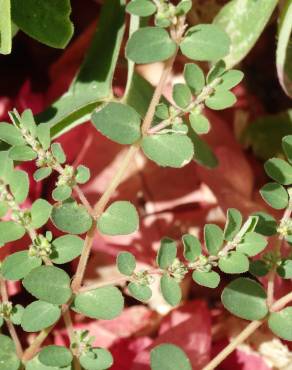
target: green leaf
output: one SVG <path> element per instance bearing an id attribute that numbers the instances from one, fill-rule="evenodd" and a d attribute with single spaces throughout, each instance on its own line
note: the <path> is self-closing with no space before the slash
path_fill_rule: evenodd
<path id="1" fill-rule="evenodd" d="M 167 105 L 163 103 L 161 103 L 157 105 L 155 109 L 155 116 L 160 119 L 163 120 L 165 120 L 169 118 L 169 110 Z"/>
<path id="2" fill-rule="evenodd" d="M 11 0 L 11 8 L 12 20 L 20 29 L 31 37 L 46 45 L 57 48 L 65 48 L 73 34 L 73 25 L 70 19 L 71 8 L 69 0 L 52 0 L 49 2 L 40 2 L 36 0 L 27 0 L 25 6 L 21 0 Z"/>
<path id="3" fill-rule="evenodd" d="M 185 353 L 178 347 L 172 344 L 160 344 L 152 349 L 150 353 L 151 363 L 151 370 L 167 370 L 165 369 L 174 370 L 178 369 L 181 370 L 192 370 L 191 362 Z"/>
<path id="4" fill-rule="evenodd" d="M 264 290 L 261 285 L 257 282 L 253 280 L 246 278 L 238 278 L 233 281 L 225 287 L 222 293 L 221 299 L 223 304 L 226 309 L 236 316 L 248 320 L 258 320 L 263 319 L 267 315 L 268 311 L 266 300 L 266 294 Z"/>
<path id="5" fill-rule="evenodd" d="M 10 0 L 2 0 L 1 3 L 0 25 L 0 53 L 6 55 L 11 53 L 12 43 L 12 32 L 11 11 L 11 4 Z"/>
<path id="6" fill-rule="evenodd" d="M 194 262 L 196 258 L 200 256 L 202 252 L 202 249 L 201 244 L 197 237 L 194 236 L 190 234 L 186 234 L 182 236 L 182 238 L 184 249 L 184 258 L 190 262 Z"/>
<path id="7" fill-rule="evenodd" d="M 267 265 L 264 261 L 260 260 L 250 261 L 249 271 L 251 274 L 257 277 L 262 277 L 268 274 L 269 270 L 268 266 Z"/>
<path id="8" fill-rule="evenodd" d="M 200 164 L 201 165 L 211 169 L 217 167 L 218 163 L 218 161 L 211 147 L 204 141 L 193 131 L 192 130 L 188 132 L 188 134 L 194 146 L 194 161 Z"/>
<path id="9" fill-rule="evenodd" d="M 133 0 L 128 3 L 126 7 L 126 11 L 131 14 L 136 15 L 142 17 L 146 17 L 151 15 L 155 13 L 156 11 L 156 7 L 151 0 Z"/>
<path id="10" fill-rule="evenodd" d="M 4 323 L 4 318 L 3 320 L 2 316 L 0 316 L 0 329 L 2 327 Z"/>
<path id="11" fill-rule="evenodd" d="M 163 297 L 166 301 L 168 303 L 172 306 L 175 306 L 179 304 L 181 300 L 182 296 L 182 294 L 181 289 L 179 284 L 175 279 L 171 277 L 166 273 L 161 277 L 160 283 L 160 287 Z"/>
<path id="12" fill-rule="evenodd" d="M 229 36 L 231 41 L 230 53 L 224 58 L 224 60 L 228 69 L 239 63 L 248 53 L 252 48 L 261 34 L 269 19 L 274 9 L 277 4 L 277 0 L 247 0 L 243 2 L 240 0 L 232 0 L 223 6 L 215 18 L 214 23 L 224 29 Z"/>
<path id="13" fill-rule="evenodd" d="M 62 304 L 66 303 L 71 296 L 72 292 L 70 286 L 70 278 L 66 272 L 61 269 L 54 266 L 40 266 L 31 271 L 23 280 L 23 285 L 27 291 L 37 298 L 44 301 L 55 304 Z"/>
<path id="14" fill-rule="evenodd" d="M 269 205 L 275 209 L 283 209 L 287 207 L 289 199 L 288 194 L 286 190 L 283 186 L 279 184 L 274 182 L 271 182 L 266 184 L 260 189 L 260 193 L 262 197 Z"/>
<path id="15" fill-rule="evenodd" d="M 116 201 L 109 206 L 102 214 L 99 218 L 97 222 L 97 226 L 99 230 L 102 234 L 109 235 L 126 235 L 130 234 L 134 232 L 138 229 L 139 225 L 139 219 L 137 211 L 133 204 L 127 201 Z"/>
<path id="16" fill-rule="evenodd" d="M 0 201 L 0 217 L 4 217 L 7 213 L 9 209 L 9 207 L 8 203 L 4 201 Z"/>
<path id="17" fill-rule="evenodd" d="M 231 89 L 239 84 L 242 80 L 244 76 L 243 72 L 239 70 L 228 70 L 230 71 L 226 71 L 224 74 L 220 76 L 220 80 L 221 80 L 217 86 L 216 85 L 216 90 L 227 90 Z"/>
<path id="18" fill-rule="evenodd" d="M 36 332 L 48 327 L 52 325 L 60 319 L 61 315 L 61 310 L 59 306 L 49 303 L 41 301 L 36 301 L 29 304 L 25 309 L 21 321 L 21 325 L 24 331 L 29 332 Z"/>
<path id="19" fill-rule="evenodd" d="M 21 323 L 22 316 L 24 311 L 24 307 L 22 305 L 16 304 L 18 305 L 13 306 L 11 314 L 11 319 L 12 323 L 16 325 L 20 325 Z"/>
<path id="20" fill-rule="evenodd" d="M 35 171 L 33 175 L 34 179 L 34 180 L 38 182 L 43 180 L 51 175 L 52 171 L 52 169 L 48 167 L 43 167 L 45 168 L 40 168 Z"/>
<path id="21" fill-rule="evenodd" d="M 6 123 L 1 121 L 0 126 L 0 140 L 1 140 L 7 143 L 12 146 L 17 146 L 26 144 L 25 143 L 25 141 L 22 136 L 20 132 L 16 127 L 11 124 Z"/>
<path id="22" fill-rule="evenodd" d="M 123 144 L 131 144 L 137 141 L 141 137 L 141 133 L 140 126 L 141 120 L 139 114 L 131 107 L 127 105 L 115 102 L 110 102 L 97 111 L 92 114 L 92 121 L 97 130 L 107 137 L 111 140 L 118 143 Z"/>
<path id="23" fill-rule="evenodd" d="M 156 135 L 152 135 L 144 137 L 142 141 L 142 148 L 144 153 L 147 157 L 155 162 L 159 165 L 163 167 L 169 167 L 180 168 L 184 166 L 190 162 L 194 154 L 194 149 L 193 145 L 191 141 L 187 136 L 179 134 L 160 134 Z"/>
<path id="24" fill-rule="evenodd" d="M 136 267 L 136 261 L 135 257 L 132 253 L 128 252 L 120 252 L 117 257 L 117 261 L 116 261 L 118 269 L 120 273 L 127 276 L 131 276 L 133 273 Z"/>
<path id="25" fill-rule="evenodd" d="M 273 179 L 281 184 L 286 185 L 290 185 L 292 182 L 292 167 L 290 164 L 283 160 L 278 158 L 272 158 L 267 161 L 264 166 L 266 173 Z"/>
<path id="26" fill-rule="evenodd" d="M 65 235 L 55 239 L 52 243 L 52 253 L 50 256 L 50 258 L 54 264 L 62 264 L 67 263 L 73 260 L 81 254 L 84 244 L 84 240 L 77 236 L 73 235 Z"/>
<path id="27" fill-rule="evenodd" d="M 236 251 L 232 251 L 227 256 L 219 258 L 219 263 L 218 265 L 221 271 L 222 271 L 229 274 L 240 274 L 248 271 L 249 269 L 249 261 L 245 254 Z"/>
<path id="28" fill-rule="evenodd" d="M 47 123 L 42 123 L 38 125 L 36 129 L 36 134 L 38 139 L 44 150 L 45 150 L 49 149 L 51 141 L 50 132 L 50 125 Z"/>
<path id="29" fill-rule="evenodd" d="M 290 163 L 292 163 L 292 135 L 288 135 L 282 138 L 282 147 L 287 158 Z"/>
<path id="30" fill-rule="evenodd" d="M 286 259 L 288 260 L 282 260 L 280 265 L 277 267 L 277 271 L 278 275 L 285 279 L 291 279 L 292 277 L 292 260 L 290 259 Z"/>
<path id="31" fill-rule="evenodd" d="M 223 232 L 219 226 L 212 224 L 206 224 L 204 228 L 204 238 L 206 246 L 207 249 L 210 255 L 217 255 L 219 251 L 223 244 Z"/>
<path id="32" fill-rule="evenodd" d="M 139 64 L 150 63 L 161 61 L 163 61 L 171 57 L 175 53 L 176 49 L 176 45 L 174 41 L 170 38 L 168 33 L 165 29 L 157 27 L 144 27 L 134 32 L 128 41 L 126 48 L 126 54 L 127 58 Z"/>
<path id="33" fill-rule="evenodd" d="M 219 27 L 215 25 L 209 24 L 199 24 L 189 29 L 185 37 L 181 43 L 180 48 L 183 54 L 187 57 L 191 59 L 202 61 L 216 61 L 224 57 L 229 53 L 230 45 L 230 40 L 226 33 Z"/>
<path id="34" fill-rule="evenodd" d="M 184 73 L 183 71 L 185 81 L 194 94 L 197 95 L 201 92 L 205 85 L 205 77 L 203 72 L 201 68 L 197 65 L 193 63 L 186 63 L 184 67 Z"/>
<path id="35" fill-rule="evenodd" d="M 124 307 L 124 299 L 121 293 L 118 288 L 111 286 L 106 286 L 97 289 L 77 294 L 74 301 L 74 307 L 77 311 L 82 313 L 88 317 L 93 318 L 104 320 L 111 320 L 120 315 Z"/>
<path id="36" fill-rule="evenodd" d="M 40 352 L 38 356 L 40 362 L 45 365 L 48 366 L 64 367 L 70 365 L 73 359 L 73 357 L 70 351 L 70 350 L 63 346 L 51 345 L 44 347 Z"/>
<path id="37" fill-rule="evenodd" d="M 292 98 L 292 77 L 291 58 L 292 56 L 290 47 L 291 43 L 292 35 L 292 0 L 287 0 L 282 9 L 279 21 L 279 25 L 276 55 L 276 62 L 277 68 L 278 78 L 283 89 L 288 96 Z"/>
<path id="38" fill-rule="evenodd" d="M 216 92 L 206 99 L 205 103 L 208 108 L 215 110 L 222 110 L 230 107 L 234 105 L 236 101 L 236 97 L 232 92 L 218 89 L 220 90 L 216 90 L 214 91 Z"/>
<path id="39" fill-rule="evenodd" d="M 31 211 L 31 225 L 35 228 L 37 229 L 41 227 L 45 224 L 46 224 L 48 220 L 50 217 L 52 210 L 52 205 L 45 200 L 43 199 L 38 199 L 32 204 Z"/>
<path id="40" fill-rule="evenodd" d="M 266 238 L 259 234 L 255 232 L 249 232 L 247 233 L 246 233 L 242 241 L 238 244 L 236 249 L 240 252 L 245 254 L 251 257 L 256 255 L 263 251 L 267 245 L 267 241 Z"/>
<path id="41" fill-rule="evenodd" d="M 9 156 L 12 160 L 19 161 L 29 161 L 33 160 L 37 158 L 37 154 L 33 149 L 26 145 L 21 145 L 17 146 L 13 146 L 9 151 Z"/>
<path id="42" fill-rule="evenodd" d="M 51 218 L 54 224 L 59 230 L 73 234 L 82 234 L 89 230 L 92 225 L 92 218 L 88 213 L 85 207 L 81 205 L 79 205 L 75 202 L 71 200 L 68 200 L 61 204 L 62 205 L 57 205 L 53 207 Z"/>
<path id="43" fill-rule="evenodd" d="M 25 370 L 72 370 L 71 364 L 70 366 L 60 368 L 58 367 L 49 367 L 44 365 L 39 361 L 38 356 L 35 356 L 33 359 L 27 362 L 26 363 Z"/>
<path id="44" fill-rule="evenodd" d="M 177 106 L 183 109 L 187 108 L 190 103 L 192 98 L 192 94 L 190 88 L 186 85 L 182 83 L 177 83 L 179 84 L 175 84 L 173 88 L 173 99 Z"/>
<path id="45" fill-rule="evenodd" d="M 199 135 L 206 134 L 210 131 L 210 123 L 209 121 L 204 115 L 196 113 L 197 112 L 191 112 L 189 118 L 192 129 Z"/>
<path id="46" fill-rule="evenodd" d="M 55 188 L 52 193 L 52 196 L 55 201 L 64 201 L 69 198 L 70 198 L 71 194 L 72 194 L 72 190 L 70 186 L 66 185 L 60 185 Z"/>
<path id="47" fill-rule="evenodd" d="M 292 135 L 292 109 L 277 114 L 271 115 L 263 116 L 250 123 L 246 129 L 243 132 L 241 139 L 245 147 L 251 147 L 256 156 L 261 159 L 266 160 L 281 153 L 282 153 L 282 138 L 286 135 Z"/>
<path id="48" fill-rule="evenodd" d="M 62 164 L 66 162 L 66 156 L 61 145 L 61 144 L 56 142 L 51 145 L 51 150 L 53 155 L 58 162 Z"/>
<path id="49" fill-rule="evenodd" d="M 90 170 L 86 167 L 87 166 L 79 165 L 76 170 L 76 174 L 75 178 L 77 182 L 77 183 L 81 184 L 85 184 L 90 178 Z"/>
<path id="50" fill-rule="evenodd" d="M 150 299 L 152 295 L 152 291 L 150 287 L 146 285 L 139 284 L 139 283 L 132 282 L 128 285 L 128 289 L 131 295 L 136 299 L 142 302 L 146 302 Z"/>
<path id="51" fill-rule="evenodd" d="M 5 279 L 12 280 L 16 281 L 22 279 L 32 270 L 42 264 L 42 260 L 37 257 L 29 256 L 28 251 L 20 251 L 12 254 L 6 257 L 1 267 L 1 272 Z"/>
<path id="52" fill-rule="evenodd" d="M 25 228 L 19 224 L 13 221 L 2 221 L 4 222 L 0 222 L 0 243 L 4 243 L 3 244 L 11 242 L 20 239 L 24 236 L 25 232 Z"/>
<path id="53" fill-rule="evenodd" d="M 184 15 L 188 13 L 191 10 L 192 6 L 192 0 L 181 0 L 176 7 L 176 15 Z"/>
<path id="54" fill-rule="evenodd" d="M 282 339 L 289 341 L 292 341 L 292 307 L 286 307 L 280 311 L 271 313 L 268 320 L 268 325 L 270 329 L 274 334 Z"/>
<path id="55" fill-rule="evenodd" d="M 220 276 L 217 272 L 213 271 L 207 271 L 209 272 L 201 271 L 193 271 L 192 278 L 196 283 L 202 286 L 214 289 L 215 287 L 216 289 L 220 282 Z"/>
<path id="56" fill-rule="evenodd" d="M 9 182 L 9 184 L 10 190 L 15 200 L 18 204 L 23 203 L 26 199 L 28 195 L 29 191 L 29 179 L 28 175 L 25 171 L 19 170 L 14 170 L 10 177 Z"/>
<path id="57" fill-rule="evenodd" d="M 18 117 L 18 119 L 23 126 L 24 127 L 25 127 L 35 139 L 36 136 L 37 128 L 32 111 L 30 110 L 32 109 L 27 109 L 23 111 L 21 115 L 21 118 Z M 16 110 L 15 112 L 14 110 L 14 117 L 20 116 L 19 115 Z"/>
<path id="58" fill-rule="evenodd" d="M 68 91 L 48 108 L 37 117 L 37 122 L 46 122 L 50 124 L 52 137 L 55 138 L 66 132 L 76 126 L 89 120 L 91 112 L 95 109 L 98 103 L 104 99 L 110 97 L 112 93 L 111 88 L 112 80 L 124 32 L 125 26 L 124 18 L 125 14 L 124 0 L 107 0 L 103 5 L 97 26 L 97 29 L 86 57 L 77 75 L 74 79 Z M 104 52 L 100 53 L 101 49 Z"/>
<path id="59" fill-rule="evenodd" d="M 177 253 L 177 248 L 176 243 L 173 239 L 167 238 L 163 238 L 161 241 L 159 250 L 157 256 L 156 261 L 158 265 L 161 269 L 167 269 L 173 262 L 176 257 Z"/>
<path id="60" fill-rule="evenodd" d="M 1 370 L 18 370 L 20 365 L 20 361 L 17 356 L 15 346 L 12 340 L 8 337 L 4 335 L 0 334 L 0 358 Z"/>
<path id="61" fill-rule="evenodd" d="M 110 352 L 108 350 L 101 348 L 92 348 L 91 350 L 80 355 L 80 363 L 85 370 L 104 370 L 108 369 L 112 366 L 114 361 L 112 356 Z"/>
<path id="62" fill-rule="evenodd" d="M 231 208 L 227 210 L 227 219 L 224 230 L 224 239 L 227 241 L 232 241 L 233 239 L 239 231 L 241 227 L 242 223 L 242 215 L 237 209 Z"/>
<path id="63" fill-rule="evenodd" d="M 224 61 L 223 60 L 219 60 L 210 70 L 208 73 L 207 78 L 207 84 L 211 84 L 215 79 L 221 77 L 224 73 L 226 70 L 226 65 Z"/>
<path id="64" fill-rule="evenodd" d="M 4 183 L 8 183 L 11 175 L 13 172 L 13 162 L 9 156 L 9 152 L 7 151 L 0 151 L 0 178 L 2 179 Z"/>

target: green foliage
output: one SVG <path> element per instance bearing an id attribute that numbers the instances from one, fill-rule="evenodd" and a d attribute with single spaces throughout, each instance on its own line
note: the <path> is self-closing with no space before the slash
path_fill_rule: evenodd
<path id="1" fill-rule="evenodd" d="M 59 268 L 52 266 L 41 266 L 34 269 L 25 277 L 23 281 L 23 285 L 27 291 L 37 298 L 46 302 L 57 304 L 61 304 L 66 303 L 71 296 L 72 292 L 70 286 L 70 278 L 66 272 Z"/>
<path id="2" fill-rule="evenodd" d="M 9 54 L 11 53 L 12 41 L 12 32 L 11 11 L 11 1 L 9 0 L 2 0 L 1 3 L 0 25 L 0 53 L 3 54 Z"/>
<path id="3" fill-rule="evenodd" d="M 120 252 L 117 257 L 117 267 L 121 274 L 128 276 L 131 276 L 133 273 L 136 267 L 136 260 L 134 256 L 134 255 L 129 252 Z"/>
<path id="4" fill-rule="evenodd" d="M 111 286 L 106 286 L 93 290 L 77 294 L 74 300 L 74 307 L 77 311 L 82 313 L 88 317 L 93 318 L 106 320 L 110 320 L 120 315 L 123 309 L 124 305 L 124 299 L 122 295 L 119 290 L 115 287 Z"/>
<path id="5" fill-rule="evenodd" d="M 142 17 L 146 17 L 151 15 L 155 13 L 156 9 L 156 7 L 151 0 L 132 0 L 127 4 L 126 8 L 127 12 L 133 15 L 141 16 Z"/>
<path id="6" fill-rule="evenodd" d="M 236 316 L 248 320 L 258 320 L 263 319 L 267 315 L 268 311 L 266 300 L 266 295 L 265 291 L 261 285 L 257 282 L 253 280 L 246 278 L 237 278 L 225 287 L 222 293 L 221 299 L 223 304 L 226 309 Z"/>
<path id="7" fill-rule="evenodd" d="M 187 84 L 194 94 L 197 95 L 201 92 L 205 85 L 205 77 L 203 72 L 201 68 L 197 65 L 193 63 L 186 63 L 184 67 L 184 77 Z"/>
<path id="8" fill-rule="evenodd" d="M 247 233 L 246 233 L 243 239 L 237 247 L 237 251 L 238 251 L 247 255 L 251 257 L 256 255 L 263 251 L 267 245 L 267 240 L 261 235 L 257 233 L 253 232 L 249 232 Z"/>
<path id="9" fill-rule="evenodd" d="M 76 170 L 76 176 L 75 176 L 77 183 L 81 184 L 85 184 L 90 178 L 90 170 L 86 167 L 82 165 L 79 165 Z"/>
<path id="10" fill-rule="evenodd" d="M 80 357 L 80 363 L 85 370 L 105 370 L 110 368 L 113 364 L 113 358 L 111 354 L 108 350 L 101 348 L 94 348 L 89 351 L 90 352 L 83 353 Z"/>
<path id="11" fill-rule="evenodd" d="M 202 251 L 201 243 L 200 242 L 197 237 L 194 236 L 190 234 L 184 234 L 182 238 L 184 249 L 184 258 L 190 262 L 194 262 L 196 258 L 200 256 Z"/>
<path id="12" fill-rule="evenodd" d="M 141 120 L 139 114 L 131 107 L 127 105 L 115 102 L 111 102 L 100 108 L 101 109 L 93 113 L 92 118 L 93 123 L 97 130 L 110 139 L 118 143 L 123 144 L 131 144 L 138 140 L 141 135 L 140 128 L 140 124 Z"/>
<path id="13" fill-rule="evenodd" d="M 62 164 L 66 162 L 66 156 L 62 148 L 61 144 L 56 142 L 51 145 L 51 150 L 53 155 L 57 161 L 58 162 Z"/>
<path id="14" fill-rule="evenodd" d="M 210 123 L 209 121 L 204 115 L 196 113 L 197 112 L 192 112 L 189 117 L 190 123 L 192 128 L 198 135 L 207 134 L 209 131 L 211 127 L 210 128 Z"/>
<path id="15" fill-rule="evenodd" d="M 231 252 L 225 256 L 220 258 L 218 266 L 219 266 L 220 270 L 226 273 L 231 274 L 238 274 L 246 272 L 249 270 L 249 261 L 245 254 L 242 253 L 237 251 L 233 251 Z"/>
<path id="16" fill-rule="evenodd" d="M 164 273 L 160 281 L 160 288 L 163 296 L 167 303 L 168 303 L 172 306 L 174 306 L 178 305 L 181 300 L 182 296 L 182 294 L 181 289 L 179 284 L 175 279 L 171 277 L 166 273 Z"/>
<path id="17" fill-rule="evenodd" d="M 17 356 L 15 350 L 15 346 L 12 340 L 8 337 L 4 335 L 0 334 L 0 358 L 1 370 L 18 370 L 20 365 L 20 361 Z"/>
<path id="18" fill-rule="evenodd" d="M 33 160 L 37 158 L 37 153 L 27 145 L 20 145 L 18 146 L 13 146 L 9 151 L 9 156 L 12 160 L 17 161 L 29 161 Z"/>
<path id="19" fill-rule="evenodd" d="M 96 31 L 86 57 L 78 72 L 69 88 L 62 97 L 55 102 L 46 110 L 37 116 L 37 121 L 50 123 L 52 137 L 56 137 L 66 132 L 76 126 L 87 121 L 90 117 L 91 113 L 102 100 L 111 97 L 112 93 L 112 81 L 123 36 L 125 27 L 124 21 L 125 11 L 124 0 L 107 0 L 102 9 Z"/>
<path id="20" fill-rule="evenodd" d="M 4 243 L 3 244 L 20 239 L 24 236 L 25 232 L 25 231 L 24 227 L 17 223 L 13 221 L 2 221 L 4 222 L 0 222 L 0 243 Z"/>
<path id="21" fill-rule="evenodd" d="M 206 224 L 204 228 L 204 237 L 205 243 L 209 253 L 212 255 L 217 255 L 219 251 L 223 244 L 223 233 L 220 227 L 216 225 L 212 224 Z"/>
<path id="22" fill-rule="evenodd" d="M 220 281 L 220 276 L 217 272 L 213 271 L 196 271 L 198 270 L 194 271 L 192 275 L 192 279 L 198 284 L 202 286 L 214 289 L 215 288 L 219 285 Z"/>
<path id="23" fill-rule="evenodd" d="M 292 260 L 290 259 L 283 259 L 280 264 L 277 268 L 277 271 L 278 275 L 285 279 L 291 279 L 292 277 Z"/>
<path id="24" fill-rule="evenodd" d="M 45 224 L 46 224 L 48 220 L 50 217 L 52 210 L 52 206 L 46 200 L 42 199 L 38 199 L 32 204 L 31 211 L 31 223 L 33 227 L 37 229 L 41 227 Z"/>
<path id="25" fill-rule="evenodd" d="M 149 286 L 133 282 L 132 282 L 128 285 L 128 289 L 131 295 L 136 299 L 142 302 L 146 302 L 150 299 L 152 295 L 152 291 L 150 287 Z"/>
<path id="26" fill-rule="evenodd" d="M 65 202 L 61 204 L 54 207 L 52 211 L 51 218 L 54 224 L 59 230 L 73 234 L 82 234 L 89 230 L 92 224 L 92 219 L 88 213 L 84 206 L 78 204 L 70 199 Z"/>
<path id="27" fill-rule="evenodd" d="M 48 167 L 43 167 L 45 168 L 40 168 L 34 172 L 34 176 L 33 174 L 35 181 L 37 181 L 38 182 L 43 180 L 51 175 L 52 171 L 52 169 Z"/>
<path id="28" fill-rule="evenodd" d="M 61 315 L 61 311 L 60 307 L 51 303 L 46 302 L 42 301 L 35 301 L 28 305 L 25 309 L 22 316 L 21 321 L 21 325 L 24 331 L 29 332 L 36 332 L 48 327 L 52 325 L 59 320 Z"/>
<path id="29" fill-rule="evenodd" d="M 284 187 L 283 186 L 279 184 L 274 182 L 271 182 L 266 184 L 261 188 L 260 193 L 264 200 L 272 207 L 276 209 L 282 209 L 287 207 L 289 198 L 288 199 L 288 194 Z"/>
<path id="30" fill-rule="evenodd" d="M 206 106 L 214 110 L 220 110 L 228 108 L 234 105 L 236 101 L 236 97 L 232 92 L 223 90 L 215 90 L 214 94 L 213 94 L 208 98 L 206 100 Z"/>
<path id="31" fill-rule="evenodd" d="M 6 257 L 1 267 L 1 273 L 4 277 L 4 278 L 8 280 L 12 280 L 16 281 L 24 278 L 29 272 L 35 268 L 40 266 L 42 263 L 41 259 L 37 257 L 30 256 L 28 251 L 20 251 L 10 255 Z"/>
<path id="32" fill-rule="evenodd" d="M 128 41 L 126 48 L 126 54 L 127 58 L 139 64 L 151 63 L 165 60 L 171 57 L 175 53 L 176 47 L 174 41 L 170 38 L 168 33 L 165 29 L 157 27 L 143 27 L 133 33 Z"/>
<path id="33" fill-rule="evenodd" d="M 26 172 L 21 170 L 14 170 L 10 176 L 9 180 L 9 184 L 10 190 L 14 198 L 17 203 L 23 203 L 26 199 L 28 195 L 29 189 L 29 180 L 28 176 Z"/>
<path id="34" fill-rule="evenodd" d="M 70 365 L 73 359 L 73 357 L 70 351 L 70 350 L 65 347 L 61 346 L 51 345 L 50 346 L 44 347 L 40 352 L 38 356 L 40 362 L 45 365 L 48 366 L 64 367 Z"/>
<path id="35" fill-rule="evenodd" d="M 282 138 L 282 147 L 285 154 L 289 162 L 292 163 L 292 135 L 288 135 Z"/>
<path id="36" fill-rule="evenodd" d="M 237 209 L 231 208 L 227 210 L 227 218 L 224 230 L 224 239 L 228 241 L 232 241 L 233 239 L 239 231 L 241 227 L 242 223 L 242 215 Z"/>
<path id="37" fill-rule="evenodd" d="M 49 367 L 44 365 L 39 361 L 38 356 L 36 356 L 31 360 L 26 363 L 26 365 L 25 370 L 72 370 L 71 366 L 61 368 L 57 367 Z"/>
<path id="38" fill-rule="evenodd" d="M 279 21 L 279 28 L 277 44 L 276 59 L 277 71 L 279 80 L 283 89 L 288 96 L 292 98 L 291 79 L 291 51 L 289 45 L 291 41 L 292 27 L 292 1 L 288 0 L 285 4 L 282 9 L 281 14 Z"/>
<path id="39" fill-rule="evenodd" d="M 20 132 L 17 128 L 10 124 L 3 122 L 1 122 L 0 127 L 0 140 L 1 140 L 7 143 L 12 146 L 18 146 L 25 145 L 25 142 Z"/>
<path id="40" fill-rule="evenodd" d="M 185 135 L 175 133 L 165 134 L 159 134 L 147 136 L 143 138 L 142 143 L 142 148 L 144 153 L 147 157 L 155 162 L 159 165 L 163 167 L 169 167 L 180 168 L 184 166 L 190 162 L 193 157 L 194 153 L 194 147 L 190 139 Z"/>
<path id="41" fill-rule="evenodd" d="M 224 59 L 228 68 L 230 68 L 239 63 L 248 53 L 254 45 L 261 34 L 277 4 L 277 0 L 248 0 L 244 2 L 240 0 L 231 0 L 222 8 L 214 19 L 214 23 L 222 29 L 229 35 L 231 42 L 230 52 Z"/>
<path id="42" fill-rule="evenodd" d="M 99 230 L 102 234 L 111 235 L 125 235 L 130 234 L 134 232 L 138 229 L 139 225 L 139 219 L 138 214 L 135 207 L 129 202 L 125 201 L 116 201 L 109 206 L 98 219 L 97 226 Z"/>
<path id="43" fill-rule="evenodd" d="M 216 61 L 224 57 L 229 53 L 230 43 L 229 38 L 223 30 L 217 26 L 209 24 L 200 24 L 190 28 L 187 32 L 186 36 L 180 45 L 180 49 L 185 56 L 191 59 L 202 61 Z"/>
<path id="44" fill-rule="evenodd" d="M 67 263 L 73 260 L 78 257 L 81 253 L 83 247 L 84 241 L 80 237 L 73 235 L 65 235 L 55 239 L 52 243 L 52 252 L 50 258 L 54 264 L 62 264 Z"/>
<path id="45" fill-rule="evenodd" d="M 158 266 L 162 269 L 167 269 L 173 262 L 176 257 L 177 252 L 177 248 L 176 243 L 175 241 L 169 238 L 164 238 L 161 240 L 161 244 L 158 252 L 156 261 L 157 261 Z"/>
<path id="46" fill-rule="evenodd" d="M 192 98 L 192 94 L 190 89 L 187 85 L 180 83 L 176 84 L 175 84 L 173 88 L 173 99 L 177 106 L 183 109 L 187 108 L 190 103 Z"/>
<path id="47" fill-rule="evenodd" d="M 71 197 L 72 191 L 71 187 L 70 187 L 67 185 L 60 185 L 55 188 L 52 193 L 52 196 L 55 201 L 61 201 L 61 202 L 66 200 L 67 199 Z"/>
<path id="48" fill-rule="evenodd" d="M 285 161 L 281 159 L 277 158 L 272 158 L 267 161 L 264 166 L 265 168 L 266 173 L 273 179 L 281 184 L 286 185 L 290 185 L 292 182 L 292 166 Z"/>
<path id="49" fill-rule="evenodd" d="M 19 0 L 11 0 L 11 13 L 13 21 L 20 29 L 31 37 L 49 46 L 57 48 L 65 48 L 73 34 L 73 25 L 69 18 L 71 11 L 70 0 L 58 0 L 50 1 L 50 3 L 40 2 L 36 0 L 28 0 L 25 5 Z"/>
<path id="50" fill-rule="evenodd" d="M 191 362 L 184 352 L 178 347 L 172 344 L 160 344 L 152 349 L 150 354 L 151 356 L 151 370 L 177 369 L 184 370 L 192 370 Z"/>
<path id="51" fill-rule="evenodd" d="M 268 321 L 268 325 L 272 332 L 277 336 L 285 340 L 292 341 L 292 307 L 287 307 L 282 310 L 278 312 L 274 312 L 270 314 Z"/>

